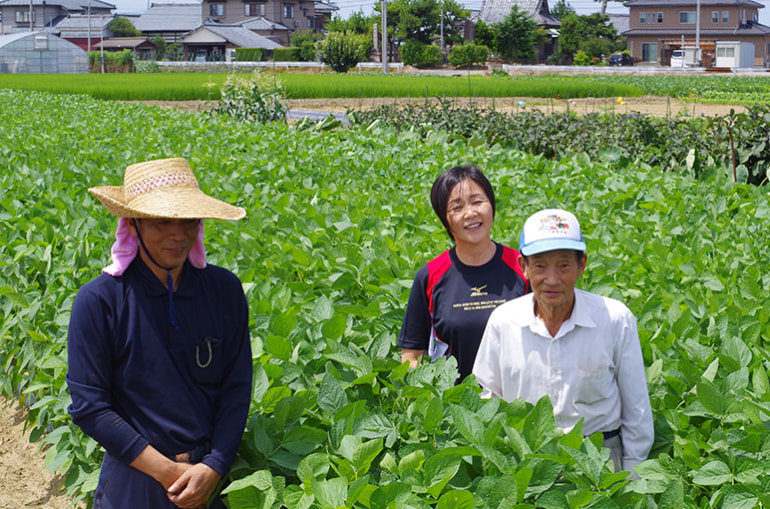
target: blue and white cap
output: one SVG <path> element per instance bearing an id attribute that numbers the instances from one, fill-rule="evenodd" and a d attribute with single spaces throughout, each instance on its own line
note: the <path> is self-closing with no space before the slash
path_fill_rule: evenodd
<path id="1" fill-rule="evenodd" d="M 583 240 L 579 222 L 572 213 L 559 209 L 545 209 L 534 214 L 526 220 L 519 240 L 519 250 L 522 255 L 529 256 L 548 251 L 566 249 L 585 252 L 587 247 Z"/>

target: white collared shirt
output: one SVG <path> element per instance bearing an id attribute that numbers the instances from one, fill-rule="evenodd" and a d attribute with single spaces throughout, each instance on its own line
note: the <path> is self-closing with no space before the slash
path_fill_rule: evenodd
<path id="1" fill-rule="evenodd" d="M 533 404 L 547 394 L 552 401 L 557 426 L 567 432 L 583 417 L 585 434 L 621 429 L 624 456 L 622 469 L 630 471 L 648 456 L 654 437 L 653 422 L 644 366 L 635 317 L 626 306 L 619 301 L 576 289 L 574 307 L 570 318 L 564 322 L 554 338 L 550 335 L 544 322 L 534 314 L 533 294 L 528 294 L 499 306 L 490 317 L 474 364 L 473 373 L 483 388 L 482 397 L 499 397 L 509 402 L 520 398 Z"/>

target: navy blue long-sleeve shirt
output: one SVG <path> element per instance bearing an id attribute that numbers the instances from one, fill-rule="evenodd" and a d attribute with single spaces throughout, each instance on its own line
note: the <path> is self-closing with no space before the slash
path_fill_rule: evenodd
<path id="1" fill-rule="evenodd" d="M 74 301 L 68 336 L 69 371 L 66 377 L 73 401 L 69 410 L 76 424 L 105 448 L 106 452 L 121 463 L 128 464 L 149 444 L 168 457 L 203 446 L 209 450 L 201 462 L 225 476 L 238 451 L 250 404 L 252 369 L 247 304 L 238 277 L 225 269 L 210 265 L 198 270 L 187 262 L 174 301 L 179 330 L 175 330 L 170 320 L 168 291 L 138 255 L 122 276 L 102 275 L 82 287 Z"/>

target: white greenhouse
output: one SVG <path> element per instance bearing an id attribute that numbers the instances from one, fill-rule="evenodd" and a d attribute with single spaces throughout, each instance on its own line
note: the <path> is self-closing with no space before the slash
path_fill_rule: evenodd
<path id="1" fill-rule="evenodd" d="M 20 73 L 24 74 L 41 73 L 49 74 L 64 73 L 89 73 L 88 57 L 86 52 L 75 44 L 50 34 L 42 32 L 25 32 L 5 35 L 0 35 L 0 73 Z"/>

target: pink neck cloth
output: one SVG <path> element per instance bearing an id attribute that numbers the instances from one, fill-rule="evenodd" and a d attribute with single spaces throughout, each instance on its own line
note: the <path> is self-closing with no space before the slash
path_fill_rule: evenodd
<path id="1" fill-rule="evenodd" d="M 114 276 L 121 276 L 135 257 L 138 251 L 138 239 L 130 234 L 129 223 L 129 219 L 125 218 L 119 218 L 118 225 L 116 232 L 116 240 L 111 249 L 112 264 L 104 268 L 101 272 Z M 201 269 L 206 267 L 206 255 L 203 240 L 204 231 L 203 220 L 201 221 L 198 235 L 187 258 L 194 267 Z"/>

